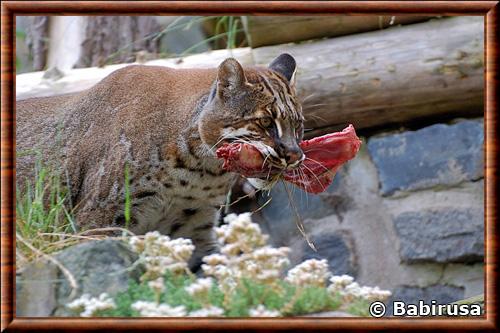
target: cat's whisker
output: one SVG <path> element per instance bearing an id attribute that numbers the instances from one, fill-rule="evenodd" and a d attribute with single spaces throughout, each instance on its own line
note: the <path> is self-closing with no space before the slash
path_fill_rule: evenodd
<path id="1" fill-rule="evenodd" d="M 282 180 L 282 182 L 286 192 L 289 199 L 290 204 L 296 217 L 296 225 L 299 231 L 305 239 L 308 244 L 310 248 L 316 251 L 316 249 L 306 232 L 301 218 L 297 208 L 295 204 L 285 181 Z"/>
<path id="2" fill-rule="evenodd" d="M 267 160 L 271 155 L 269 154 L 267 154 L 263 161 L 261 168 L 264 168 L 265 164 Z"/>
<path id="3" fill-rule="evenodd" d="M 317 104 L 308 104 L 307 107 L 313 107 L 324 106 L 328 106 L 332 104 L 324 103 L 319 103 Z"/>
<path id="4" fill-rule="evenodd" d="M 226 135 L 221 136 L 219 140 L 210 148 L 210 151 L 214 151 L 212 150 L 220 143 L 224 140 L 229 139 L 235 138 L 234 136 L 230 134 L 226 134 Z"/>
<path id="5" fill-rule="evenodd" d="M 325 171 L 329 171 L 331 169 L 329 169 L 325 166 L 319 162 L 311 158 L 306 157 L 306 160 L 309 160 L 317 164 L 321 167 L 325 169 Z"/>
<path id="6" fill-rule="evenodd" d="M 324 186 L 316 175 L 316 174 L 312 172 L 312 170 L 305 165 L 302 166 L 305 168 L 315 177 L 319 184 L 321 184 L 322 188 L 322 191 L 325 191 L 326 190 L 325 186 Z"/>
<path id="7" fill-rule="evenodd" d="M 299 168 L 298 171 L 305 188 L 304 187 L 306 199 L 306 206 L 308 206 L 309 191 L 308 193 L 307 190 L 306 190 L 309 185 L 306 178 L 304 171 L 303 172 L 302 168 Z"/>
<path id="8" fill-rule="evenodd" d="M 300 185 L 301 183 L 304 187 L 304 191 L 307 184 L 306 177 L 303 171 L 303 166 L 301 165 L 297 170 L 299 177 Z M 307 196 L 306 199 L 307 201 Z M 307 195 L 307 192 L 306 193 Z"/>
<path id="9" fill-rule="evenodd" d="M 256 213 L 264 208 L 271 202 L 272 198 L 271 196 L 265 203 L 255 210 L 251 212 L 253 213 L 252 214 Z"/>
<path id="10" fill-rule="evenodd" d="M 302 98 L 301 97 L 301 102 L 304 103 L 308 100 L 316 96 L 318 96 L 318 94 L 316 93 L 312 93 L 308 95 Z"/>
<path id="11" fill-rule="evenodd" d="M 313 114 L 308 114 L 306 118 L 320 119 L 319 120 L 326 123 L 327 122 L 323 117 Z"/>

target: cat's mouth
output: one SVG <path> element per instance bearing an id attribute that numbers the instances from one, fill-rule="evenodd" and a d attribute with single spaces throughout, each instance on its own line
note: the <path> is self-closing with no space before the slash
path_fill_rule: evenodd
<path id="1" fill-rule="evenodd" d="M 275 160 L 264 154 L 259 147 L 244 143 L 228 143 L 221 146 L 216 152 L 217 157 L 224 160 L 223 169 L 238 173 L 246 177 L 268 180 L 284 179 L 311 193 L 322 193 L 332 181 L 335 174 L 339 167 L 355 156 L 359 149 L 361 142 L 357 136 L 353 126 L 350 125 L 342 131 L 333 133 L 300 142 L 300 146 L 304 153 L 304 160 L 297 167 L 288 170 L 281 164 L 275 165 Z"/>
<path id="2" fill-rule="evenodd" d="M 290 170 L 296 168 L 303 160 L 303 159 L 292 165 L 286 163 L 285 159 L 279 156 L 273 148 L 259 141 L 244 141 L 237 138 L 228 138 L 221 142 L 217 151 L 217 157 L 220 158 L 219 154 L 228 154 L 229 160 L 235 161 L 238 160 L 238 167 L 252 173 L 258 173 L 263 169 L 267 174 L 257 178 L 261 178 L 265 176 L 279 174 L 286 170 Z M 243 174 L 236 169 L 232 170 L 228 169 L 224 166 L 224 169 Z M 241 156 L 236 158 L 239 153 Z M 260 163 L 261 168 L 257 167 Z"/>

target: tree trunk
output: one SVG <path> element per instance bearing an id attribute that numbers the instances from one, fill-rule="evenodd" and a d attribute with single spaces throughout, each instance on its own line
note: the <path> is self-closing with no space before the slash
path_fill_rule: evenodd
<path id="1" fill-rule="evenodd" d="M 149 53 L 154 53 L 158 52 L 159 44 L 159 39 L 155 39 L 156 34 L 160 32 L 160 27 L 154 17 L 140 16 L 92 16 L 88 18 L 85 38 L 82 44 L 82 49 L 79 61 L 77 63 L 76 67 L 81 67 L 102 66 L 108 64 L 134 62 L 138 51 L 145 51 Z"/>
<path id="2" fill-rule="evenodd" d="M 352 123 L 357 129 L 405 123 L 417 119 L 463 115 L 479 115 L 483 113 L 484 84 L 483 65 L 483 17 L 459 17 L 438 20 L 380 31 L 348 36 L 309 43 L 284 45 L 253 49 L 254 60 L 259 64 L 267 64 L 280 53 L 287 52 L 294 56 L 298 64 L 297 85 L 302 98 L 307 127 L 318 129 L 314 135 Z"/>
<path id="3" fill-rule="evenodd" d="M 375 30 L 380 30 L 392 26 L 418 22 L 429 20 L 432 16 L 355 16 L 336 15 L 332 16 L 248 16 L 242 17 L 249 45 L 254 48 L 262 46 L 274 45 L 320 38 L 327 37 L 333 37 L 359 33 Z"/>
<path id="4" fill-rule="evenodd" d="M 29 18 L 29 24 L 27 25 L 26 38 L 26 44 L 28 47 L 33 60 L 33 70 L 38 71 L 42 70 L 45 68 L 47 56 L 48 45 L 49 41 L 48 37 L 49 29 L 49 17 L 45 16 L 34 16 Z"/>

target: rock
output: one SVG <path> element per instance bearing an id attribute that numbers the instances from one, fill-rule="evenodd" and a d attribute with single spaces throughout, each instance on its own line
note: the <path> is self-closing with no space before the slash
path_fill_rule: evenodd
<path id="1" fill-rule="evenodd" d="M 433 299 L 439 304 L 448 304 L 464 298 L 464 288 L 455 286 L 447 285 L 438 284 L 422 288 L 417 286 L 400 286 L 394 289 L 391 297 L 386 301 L 387 307 L 386 315 L 392 315 L 393 311 L 393 301 L 402 301 L 408 304 L 417 304 L 421 300 L 428 305 Z"/>
<path id="2" fill-rule="evenodd" d="M 437 209 L 402 213 L 394 218 L 394 225 L 400 240 L 400 257 L 403 262 L 411 263 L 420 262 L 435 262 L 442 263 L 459 262 L 463 263 L 482 262 L 484 257 L 484 239 L 483 208 L 465 208 L 445 207 Z"/>
<path id="3" fill-rule="evenodd" d="M 302 251 L 303 255 L 301 261 L 309 259 L 327 259 L 330 270 L 334 275 L 338 275 L 347 274 L 356 278 L 358 269 L 356 258 L 354 251 L 354 244 L 351 235 L 345 231 L 337 231 L 337 232 L 314 235 L 311 238 L 316 248 L 317 252 L 313 251 L 305 242 Z"/>
<path id="4" fill-rule="evenodd" d="M 296 217 L 294 209 L 290 204 L 289 197 L 284 186 L 281 182 L 272 189 L 269 197 L 265 194 L 259 195 L 258 202 L 260 206 L 264 205 L 271 197 L 272 199 L 262 210 L 262 216 L 267 223 L 263 227 L 265 233 L 270 235 L 273 241 L 277 241 L 281 244 L 287 244 L 294 235 L 300 235 L 295 223 Z M 336 208 L 330 196 L 335 194 L 340 185 L 342 174 L 338 171 L 333 182 L 323 194 L 319 195 L 315 195 L 307 193 L 291 184 L 287 183 L 286 186 L 290 193 L 299 215 L 302 220 L 321 218 L 336 213 Z"/>
<path id="5" fill-rule="evenodd" d="M 24 269 L 22 273 L 16 276 L 16 316 L 35 316 L 46 317 L 52 315 L 53 311 L 57 306 L 56 297 L 54 290 L 54 283 L 58 278 L 58 269 L 53 265 L 48 264 L 45 262 L 39 261 L 31 264 Z"/>
<path id="6" fill-rule="evenodd" d="M 16 310 L 18 316 L 70 316 L 74 314 L 65 307 L 69 302 L 85 293 L 97 296 L 104 292 L 113 295 L 127 289 L 131 279 L 136 280 L 143 274 L 143 267 L 139 265 L 133 266 L 139 257 L 122 241 L 107 239 L 108 240 L 86 242 L 63 250 L 54 256 L 64 267 L 70 271 L 78 282 L 79 288 L 74 298 L 69 299 L 72 289 L 64 275 L 52 262 L 36 262 L 28 266 L 17 279 L 16 284 L 21 284 L 17 296 Z"/>
<path id="7" fill-rule="evenodd" d="M 372 137 L 368 142 L 368 150 L 378 170 L 380 185 L 380 191 L 382 195 L 390 195 L 397 191 L 410 191 L 429 188 L 440 185 L 449 186 L 455 185 L 465 181 L 473 181 L 483 177 L 483 121 L 471 120 L 464 120 L 452 125 L 437 124 L 415 131 L 411 131 L 379 137 Z"/>

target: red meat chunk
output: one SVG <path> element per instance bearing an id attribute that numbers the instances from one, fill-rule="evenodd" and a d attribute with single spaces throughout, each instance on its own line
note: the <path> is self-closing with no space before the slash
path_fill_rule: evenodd
<path id="1" fill-rule="evenodd" d="M 223 168 L 226 170 L 239 173 L 246 177 L 259 178 L 265 178 L 270 175 L 281 174 L 284 180 L 292 183 L 310 193 L 319 193 L 325 191 L 328 186 L 333 180 L 335 174 L 339 167 L 351 159 L 354 158 L 359 149 L 361 142 L 356 134 L 353 126 L 350 125 L 342 131 L 328 134 L 308 140 L 302 141 L 300 146 L 304 153 L 306 158 L 298 168 L 291 170 L 282 170 L 268 165 L 260 151 L 251 145 L 239 143 L 233 143 L 225 144 L 216 151 L 217 157 L 224 159 Z"/>

